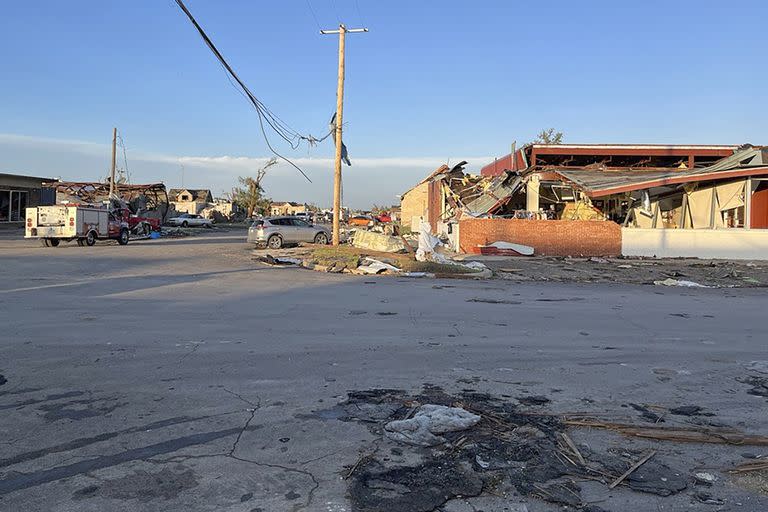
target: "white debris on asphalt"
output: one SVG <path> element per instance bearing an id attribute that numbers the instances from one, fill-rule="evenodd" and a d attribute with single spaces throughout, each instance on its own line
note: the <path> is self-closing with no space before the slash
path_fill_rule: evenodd
<path id="1" fill-rule="evenodd" d="M 679 280 L 670 278 L 666 278 L 668 279 L 654 281 L 654 285 L 667 286 L 689 287 L 694 288 L 711 288 L 709 287 L 692 281 L 684 280 Z"/>
<path id="2" fill-rule="evenodd" d="M 398 272 L 398 274 L 402 270 L 394 266 L 369 257 L 363 259 L 363 264 L 357 267 L 357 270 L 367 274 L 377 274 L 381 273 L 385 271 Z"/>
<path id="3" fill-rule="evenodd" d="M 432 446 L 443 443 L 445 439 L 435 434 L 464 430 L 478 423 L 482 418 L 461 408 L 430 404 L 426 404 L 421 406 L 411 419 L 388 422 L 385 426 L 386 436 L 396 441 L 419 446 Z"/>

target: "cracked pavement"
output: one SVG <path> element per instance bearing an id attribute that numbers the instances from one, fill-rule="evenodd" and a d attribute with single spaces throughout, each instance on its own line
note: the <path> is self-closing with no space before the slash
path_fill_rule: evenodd
<path id="1" fill-rule="evenodd" d="M 765 398 L 748 394 L 749 386 L 737 381 L 751 361 L 766 360 L 766 289 L 679 289 L 648 286 L 491 281 L 414 280 L 325 274 L 287 268 L 266 267 L 253 262 L 243 230 L 195 237 L 83 248 L 68 244 L 54 249 L 19 240 L 0 240 L 0 323 L 3 327 L 0 372 L 7 381 L 0 386 L 0 510 L 100 512 L 106 510 L 134 511 L 351 512 L 345 477 L 359 459 L 379 448 L 379 440 L 363 425 L 329 419 L 315 413 L 345 400 L 347 391 L 393 387 L 417 392 L 427 383 L 454 392 L 469 390 L 505 397 L 547 395 L 551 412 L 606 411 L 642 420 L 626 403 L 652 403 L 664 406 L 700 405 L 715 414 L 711 419 L 753 433 L 768 434 Z M 713 472 L 741 461 L 743 453 L 762 454 L 760 447 L 701 447 L 659 443 L 644 444 L 603 433 L 573 431 L 575 442 L 654 448 L 675 456 L 686 470 L 705 468 Z M 597 487 L 590 494 L 606 510 L 715 510 L 711 505 L 692 503 L 689 493 L 662 499 L 617 488 L 607 497 Z M 534 500 L 505 501 L 485 496 L 446 504 L 445 510 L 503 510 L 556 511 L 559 507 Z M 711 491 L 741 511 L 768 508 L 766 496 L 743 491 L 721 474 Z"/>

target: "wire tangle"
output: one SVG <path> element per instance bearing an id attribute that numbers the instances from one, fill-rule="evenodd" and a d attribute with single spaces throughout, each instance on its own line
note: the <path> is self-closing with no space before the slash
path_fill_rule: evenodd
<path id="1" fill-rule="evenodd" d="M 273 147 L 267 135 L 266 125 L 268 126 L 294 150 L 298 148 L 302 141 L 306 142 L 311 147 L 326 139 L 331 132 L 319 139 L 309 135 L 303 135 L 293 129 L 257 98 L 240 78 L 225 59 L 185 5 L 182 0 L 174 0 L 196 29 L 203 40 L 225 70 L 230 81 L 234 79 L 240 91 L 252 105 L 258 114 L 260 128 L 269 150 L 276 156 L 289 164 L 296 169 L 311 183 L 312 181 L 303 170 L 290 160 L 276 151 Z"/>

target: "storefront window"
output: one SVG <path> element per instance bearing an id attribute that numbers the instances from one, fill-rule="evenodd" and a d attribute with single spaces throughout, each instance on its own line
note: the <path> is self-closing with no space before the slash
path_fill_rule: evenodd
<path id="1" fill-rule="evenodd" d="M 0 190 L 0 222 L 8 222 L 10 219 L 10 192 Z"/>

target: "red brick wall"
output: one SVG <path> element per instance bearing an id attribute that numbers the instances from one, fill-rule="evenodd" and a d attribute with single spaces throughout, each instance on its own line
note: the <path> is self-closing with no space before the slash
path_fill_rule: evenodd
<path id="1" fill-rule="evenodd" d="M 502 219 L 466 219 L 459 222 L 459 242 L 462 252 L 479 253 L 477 246 L 500 241 L 512 242 L 532 246 L 536 255 L 567 256 L 617 256 L 621 254 L 621 229 L 618 224 L 608 221 L 573 221 Z"/>

